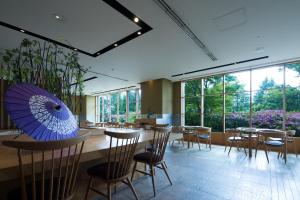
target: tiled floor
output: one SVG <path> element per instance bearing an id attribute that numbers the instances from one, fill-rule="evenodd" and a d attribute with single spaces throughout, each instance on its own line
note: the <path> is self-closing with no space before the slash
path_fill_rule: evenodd
<path id="1" fill-rule="evenodd" d="M 300 155 L 297 159 L 295 155 L 289 155 L 287 164 L 281 159 L 277 160 L 277 153 L 270 153 L 270 163 L 268 164 L 263 151 L 259 151 L 257 158 L 248 159 L 242 151 L 233 150 L 229 157 L 224 151 L 224 147 L 220 146 L 214 146 L 210 152 L 208 149 L 203 148 L 200 152 L 195 144 L 193 149 L 188 149 L 184 148 L 180 145 L 175 144 L 173 147 L 168 147 L 165 156 L 169 173 L 173 182 L 173 186 L 170 186 L 168 181 L 163 172 L 157 168 L 156 173 L 156 179 L 157 197 L 153 197 L 151 181 L 151 177 L 141 177 L 134 181 L 134 185 L 141 200 L 156 199 L 169 200 L 221 200 L 225 199 L 240 200 L 300 200 Z M 127 187 L 121 186 L 113 196 L 113 199 L 126 200 L 135 198 Z"/>

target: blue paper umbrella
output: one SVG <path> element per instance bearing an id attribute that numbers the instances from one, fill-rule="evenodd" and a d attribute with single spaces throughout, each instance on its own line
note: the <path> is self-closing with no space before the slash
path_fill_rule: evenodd
<path id="1" fill-rule="evenodd" d="M 16 125 L 20 129 L 25 133 L 37 140 L 47 141 L 50 140 L 60 140 L 68 138 L 77 136 L 77 134 L 79 129 L 75 118 L 71 112 L 65 104 L 56 97 L 45 90 L 30 84 L 18 84 L 8 89 L 5 95 L 5 105 L 6 109 L 12 120 Z"/>

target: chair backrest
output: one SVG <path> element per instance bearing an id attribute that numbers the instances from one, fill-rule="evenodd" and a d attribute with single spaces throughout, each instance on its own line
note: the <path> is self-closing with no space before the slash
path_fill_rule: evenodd
<path id="1" fill-rule="evenodd" d="M 183 133 L 184 129 L 183 126 L 172 126 L 172 128 L 171 132 L 174 133 Z"/>
<path id="2" fill-rule="evenodd" d="M 104 134 L 110 136 L 110 147 L 108 152 L 107 163 L 107 170 L 106 179 L 109 180 L 122 179 L 122 177 L 126 176 L 129 174 L 129 170 L 131 165 L 136 148 L 139 138 L 140 132 L 138 131 L 126 131 L 124 128 L 122 132 L 106 131 L 104 131 Z"/>
<path id="3" fill-rule="evenodd" d="M 295 136 L 296 132 L 296 130 L 287 130 L 286 132 L 288 136 L 292 137 Z"/>
<path id="4" fill-rule="evenodd" d="M 199 127 L 195 129 L 195 133 L 198 134 L 211 134 L 211 128 L 209 127 Z"/>
<path id="5" fill-rule="evenodd" d="M 84 144 L 87 134 L 79 137 L 57 141 L 22 141 L 18 140 L 2 141 L 3 145 L 9 146 L 17 149 L 19 165 L 21 188 L 21 192 L 22 200 L 33 200 L 40 199 L 42 200 L 47 199 L 51 200 L 55 199 L 57 200 L 70 199 L 74 195 L 74 191 L 80 159 Z M 31 187 L 26 186 L 26 169 L 30 170 L 29 176 L 31 183 Z"/>
<path id="6" fill-rule="evenodd" d="M 164 155 L 165 151 L 169 138 L 172 128 L 173 127 L 156 127 L 152 129 L 154 130 L 154 132 L 153 139 L 151 143 L 152 147 L 151 152 L 150 150 L 151 154 L 150 162 L 158 162 L 162 160 L 163 160 Z"/>
<path id="7" fill-rule="evenodd" d="M 156 124 L 155 127 L 168 127 L 170 125 L 168 124 Z"/>
<path id="8" fill-rule="evenodd" d="M 241 134 L 239 130 L 232 128 L 226 128 L 224 135 L 225 136 L 225 140 L 230 137 L 239 137 Z"/>
<path id="9" fill-rule="evenodd" d="M 285 131 L 277 130 L 267 129 L 265 130 L 259 130 L 257 133 L 262 136 L 263 136 L 264 140 L 269 140 L 269 138 L 279 138 L 283 140 L 284 140 L 286 136 L 286 132 Z"/>
<path id="10" fill-rule="evenodd" d="M 127 122 L 124 124 L 124 128 L 135 128 L 136 126 L 136 124 L 135 123 L 131 123 Z"/>

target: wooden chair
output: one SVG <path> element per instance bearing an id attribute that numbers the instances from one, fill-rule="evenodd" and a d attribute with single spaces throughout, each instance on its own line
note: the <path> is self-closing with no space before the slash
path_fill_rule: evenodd
<path id="1" fill-rule="evenodd" d="M 195 129 L 195 136 L 194 134 L 195 139 L 198 144 L 199 150 L 201 150 L 201 149 L 200 145 L 201 141 L 206 141 L 206 149 L 209 144 L 210 151 L 211 149 L 211 128 L 207 127 L 197 127 L 199 128 Z"/>
<path id="2" fill-rule="evenodd" d="M 182 126 L 173 126 L 171 132 L 171 134 L 181 134 L 182 136 L 181 138 L 177 139 L 175 139 L 171 141 L 170 142 L 172 146 L 174 145 L 174 141 L 178 141 L 180 143 L 181 141 L 184 148 L 184 144 L 183 131 L 184 131 Z"/>
<path id="3" fill-rule="evenodd" d="M 294 137 L 296 133 L 296 131 L 294 130 L 287 130 L 286 132 L 287 136 L 286 139 L 287 143 L 289 143 L 293 145 L 294 153 L 296 156 L 297 158 L 298 156 L 297 147 L 296 142 Z"/>
<path id="4" fill-rule="evenodd" d="M 135 171 L 148 175 L 152 177 L 152 181 L 154 196 L 156 195 L 154 177 L 155 173 L 154 172 L 154 167 L 164 170 L 165 173 L 171 185 L 172 185 L 172 183 L 169 176 L 167 172 L 167 167 L 164 161 L 164 155 L 165 151 L 171 131 L 171 127 L 165 128 L 160 127 L 158 128 L 154 128 L 154 134 L 153 139 L 151 143 L 153 148 L 143 153 L 138 154 L 134 156 L 134 160 L 135 162 L 132 174 L 131 180 L 133 179 Z M 141 171 L 136 169 L 138 161 L 139 162 L 149 165 L 150 173 L 148 173 L 145 171 Z"/>
<path id="5" fill-rule="evenodd" d="M 256 156 L 257 152 L 257 148 L 258 150 L 259 146 L 263 146 L 268 163 L 269 163 L 269 161 L 268 152 L 270 148 L 277 149 L 279 150 L 278 155 L 278 159 L 280 155 L 280 153 L 283 153 L 284 157 L 285 163 L 287 162 L 287 150 L 286 133 L 285 131 L 275 130 L 259 130 L 258 133 L 260 138 L 263 138 L 263 142 L 258 144 L 255 154 Z"/>
<path id="6" fill-rule="evenodd" d="M 130 129 L 136 128 L 136 124 L 134 123 L 125 122 L 124 127 L 125 128 L 132 128 Z"/>
<path id="7" fill-rule="evenodd" d="M 7 199 L 20 200 L 34 200 L 38 199 L 45 200 L 68 200 L 73 198 L 79 164 L 80 159 L 86 136 L 82 136 L 74 138 L 58 141 L 49 141 L 45 142 L 39 141 L 21 141 L 19 140 L 3 141 L 3 145 L 9 146 L 17 149 L 18 156 L 21 187 L 9 192 Z"/>
<path id="8" fill-rule="evenodd" d="M 129 170 L 132 163 L 133 158 L 139 138 L 139 131 L 134 131 L 119 133 L 109 131 L 105 131 L 104 134 L 110 136 L 110 147 L 108 153 L 107 162 L 91 167 L 87 171 L 90 177 L 87 189 L 85 196 L 85 200 L 86 200 L 88 196 L 89 190 L 91 190 L 105 197 L 110 200 L 111 200 L 111 188 L 112 184 L 115 184 L 119 182 L 123 182 L 130 187 L 136 199 L 138 199 L 138 197 L 129 177 Z M 107 184 L 107 192 L 106 194 L 99 191 L 92 187 L 92 182 L 93 178 L 101 179 L 103 181 Z"/>
<path id="9" fill-rule="evenodd" d="M 233 129 L 226 129 L 226 132 L 224 133 L 225 141 L 225 151 L 224 149 L 225 153 L 227 148 L 229 145 L 228 157 L 230 154 L 231 150 L 234 145 L 236 146 L 238 150 L 242 143 L 243 145 L 244 143 L 244 138 L 241 137 L 240 132 L 239 130 Z M 247 152 L 245 146 L 244 147 L 244 151 L 247 156 Z"/>
<path id="10" fill-rule="evenodd" d="M 120 127 L 119 122 L 107 122 L 106 127 L 115 128 L 119 128 Z"/>
<path id="11" fill-rule="evenodd" d="M 155 127 L 168 127 L 170 125 L 168 124 L 156 124 Z"/>

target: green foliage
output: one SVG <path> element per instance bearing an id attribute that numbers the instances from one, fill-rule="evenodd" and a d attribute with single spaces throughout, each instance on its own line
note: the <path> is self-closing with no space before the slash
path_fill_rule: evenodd
<path id="1" fill-rule="evenodd" d="M 300 63 L 288 63 L 283 65 L 290 69 L 297 71 L 300 76 Z"/>
<path id="2" fill-rule="evenodd" d="M 203 113 L 204 121 L 204 125 L 207 126 L 212 127 L 213 131 L 222 131 L 223 117 L 223 76 L 214 76 L 203 79 L 203 88 L 204 94 L 201 94 L 201 80 L 197 80 L 187 81 L 185 84 L 185 125 L 200 125 L 201 117 L 201 113 Z M 268 120 L 263 126 L 268 128 L 268 124 L 272 118 L 275 121 L 269 124 L 269 128 L 276 127 L 282 128 L 282 121 L 283 117 L 279 118 L 273 117 L 275 112 L 282 111 L 283 109 L 283 85 L 276 84 L 274 80 L 266 78 L 261 84 L 258 91 L 253 91 L 253 96 L 252 109 L 253 115 L 252 117 L 253 125 L 257 125 L 263 118 Z M 245 85 L 239 82 L 236 76 L 230 74 L 224 75 L 225 89 L 226 94 L 225 97 L 226 128 L 235 128 L 239 126 L 249 126 L 250 98 L 249 91 L 245 91 Z M 299 132 L 300 98 L 300 88 L 287 85 L 285 88 L 286 106 L 287 116 L 287 122 L 286 127 L 291 129 L 291 127 Z M 285 64 L 286 67 L 295 71 L 300 75 L 300 63 L 295 63 L 291 64 Z M 201 95 L 203 95 L 204 103 L 204 111 L 201 111 Z"/>
<path id="3" fill-rule="evenodd" d="M 84 85 L 83 84 L 83 77 L 87 70 L 88 69 L 78 64 L 78 52 L 65 52 L 59 47 L 53 43 L 45 42 L 42 43 L 35 40 L 29 40 L 24 38 L 19 47 L 14 49 L 7 49 L 2 52 L 0 60 L 0 78 L 3 79 L 8 80 L 10 85 L 21 83 L 30 83 L 45 89 L 54 94 L 65 102 L 73 111 L 77 111 L 76 106 L 81 107 L 81 102 L 79 106 L 76 97 L 74 102 L 71 96 L 82 95 Z M 76 85 L 71 86 L 72 82 Z"/>

